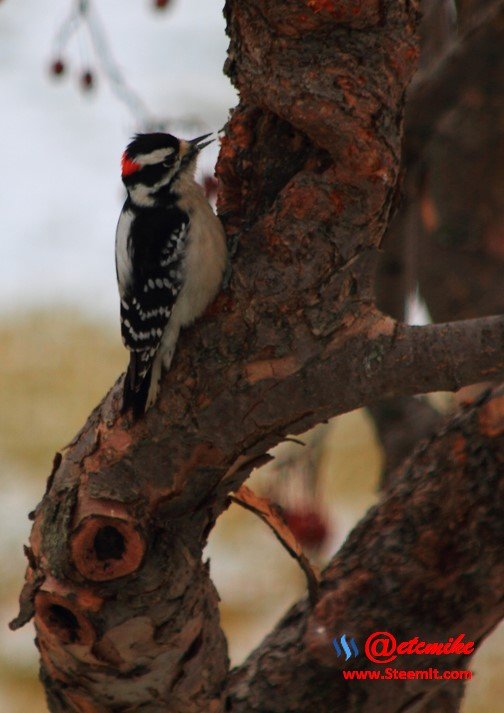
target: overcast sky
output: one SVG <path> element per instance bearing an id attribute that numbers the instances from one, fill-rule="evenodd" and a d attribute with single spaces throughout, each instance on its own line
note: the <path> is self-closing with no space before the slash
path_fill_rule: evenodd
<path id="1" fill-rule="evenodd" d="M 0 125 L 2 168 L 0 182 L 0 315 L 19 308 L 54 304 L 80 308 L 89 315 L 117 317 L 117 302 L 113 250 L 115 228 L 123 197 L 119 171 L 120 156 L 132 133 L 141 128 L 127 109 L 113 96 L 104 77 L 98 74 L 97 89 L 85 96 L 78 88 L 79 75 L 84 65 L 95 62 L 85 33 L 69 43 L 69 70 L 58 82 L 51 79 L 47 70 L 53 55 L 53 39 L 71 5 L 70 0 L 28 1 L 0 4 L 0 78 L 2 102 Z M 95 4 L 110 41 L 110 49 L 128 80 L 157 118 L 177 120 L 187 116 L 199 116 L 203 127 L 215 131 L 224 125 L 229 108 L 235 104 L 234 90 L 221 72 L 227 46 L 221 0 L 174 0 L 168 12 L 153 11 L 147 0 L 124 4 L 124 0 L 105 0 Z M 209 171 L 216 157 L 217 147 L 206 149 L 205 164 Z"/>

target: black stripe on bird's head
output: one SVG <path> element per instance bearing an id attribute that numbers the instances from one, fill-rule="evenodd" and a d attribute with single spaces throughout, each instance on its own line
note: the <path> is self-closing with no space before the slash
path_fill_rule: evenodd
<path id="1" fill-rule="evenodd" d="M 146 134 L 137 134 L 128 145 L 122 157 L 122 179 L 132 198 L 136 188 L 153 189 L 144 191 L 144 203 L 149 200 L 154 200 L 157 192 L 170 186 L 177 177 L 186 172 L 194 173 L 198 152 L 212 141 L 206 141 L 211 134 L 203 135 L 191 140 L 183 140 L 166 133 L 157 132 Z"/>

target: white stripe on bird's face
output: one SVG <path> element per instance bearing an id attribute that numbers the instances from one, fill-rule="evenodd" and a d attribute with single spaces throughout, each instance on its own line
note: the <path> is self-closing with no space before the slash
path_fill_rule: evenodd
<path id="1" fill-rule="evenodd" d="M 145 166 L 159 164 L 168 159 L 172 157 L 176 149 L 167 147 L 165 148 L 158 149 L 146 154 L 140 154 L 134 157 L 135 163 L 139 163 L 142 167 Z"/>
<path id="2" fill-rule="evenodd" d="M 171 168 L 166 170 L 166 172 L 160 180 L 152 185 L 148 186 L 140 182 L 131 185 L 127 187 L 128 192 L 131 200 L 136 206 L 143 207 L 151 207 L 155 204 L 156 194 L 159 190 L 171 183 L 178 172 L 180 167 L 179 161 Z"/>

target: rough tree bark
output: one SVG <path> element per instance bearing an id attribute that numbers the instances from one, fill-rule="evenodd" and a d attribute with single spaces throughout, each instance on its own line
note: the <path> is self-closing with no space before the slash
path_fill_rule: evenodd
<path id="1" fill-rule="evenodd" d="M 183 335 L 172 371 L 165 377 L 159 405 L 135 426 L 118 414 L 120 382 L 111 390 L 67 449 L 56 457 L 43 500 L 34 512 L 27 573 L 17 627 L 34 615 L 41 658 L 41 672 L 51 711 L 174 713 L 241 711 L 409 710 L 410 702 L 424 699 L 427 688 L 394 686 L 378 693 L 363 686 L 342 687 L 330 643 L 333 627 L 393 622 L 400 634 L 424 621 L 426 634 L 463 625 L 481 638 L 497 619 L 495 546 L 480 554 L 478 537 L 495 544 L 502 535 L 495 520 L 496 464 L 502 453 L 502 397 L 497 397 L 467 414 L 426 450 L 381 504 L 357 530 L 325 574 L 320 602 L 313 611 L 302 601 L 244 666 L 230 678 L 225 640 L 219 624 L 218 598 L 201 555 L 206 538 L 229 497 L 274 444 L 327 418 L 387 396 L 453 388 L 504 374 L 504 317 L 410 328 L 378 312 L 373 304 L 374 263 L 391 211 L 399 171 L 403 96 L 416 64 L 418 11 L 415 3 L 405 1 L 227 0 L 226 13 L 231 40 L 227 70 L 240 91 L 241 101 L 228 123 L 219 161 L 220 209 L 230 240 L 239 244 L 228 294 L 220 296 L 208 317 Z M 464 543 L 459 546 L 450 520 L 464 523 Z M 436 507 L 441 527 L 432 529 L 432 509 Z"/>
<path id="2" fill-rule="evenodd" d="M 502 587 L 504 579 L 504 520 L 502 516 L 504 489 L 504 391 L 499 391 L 491 399 L 487 393 L 475 407 L 464 409 L 430 440 L 422 443 L 378 504 L 362 520 L 324 572 L 321 600 L 312 611 L 304 600 L 290 610 L 263 643 L 231 677 L 229 711 L 236 713 L 286 713 L 290 711 L 328 713 L 355 711 L 362 713 L 413 713 L 429 710 L 429 701 L 446 687 L 420 681 L 407 681 L 394 684 L 373 681 L 347 682 L 339 675 L 342 663 L 336 663 L 330 640 L 347 631 L 362 643 L 372 631 L 392 631 L 399 640 L 409 640 L 421 630 L 426 641 L 438 641 L 464 631 L 468 640 L 479 642 L 494 628 L 504 614 Z M 438 657 L 406 657 L 391 664 L 408 669 L 468 669 L 468 656 Z M 345 668 L 373 668 L 366 659 L 356 664 L 354 659 Z M 439 698 L 437 711 L 445 711 Z"/>
<path id="3" fill-rule="evenodd" d="M 504 312 L 503 280 L 504 232 L 501 196 L 504 192 L 503 147 L 499 131 L 503 121 L 502 78 L 504 74 L 501 48 L 504 41 L 503 3 L 483 0 L 465 0 L 456 4 L 459 14 L 457 23 L 452 0 L 422 0 L 420 68 L 408 92 L 402 172 L 405 176 L 401 206 L 386 233 L 378 274 L 377 305 L 397 319 L 405 318 L 408 299 L 418 286 L 435 319 L 450 320 Z M 385 479 L 417 440 L 434 432 L 440 417 L 435 410 L 414 398 L 399 397 L 393 401 L 381 402 L 370 408 L 385 451 Z"/>

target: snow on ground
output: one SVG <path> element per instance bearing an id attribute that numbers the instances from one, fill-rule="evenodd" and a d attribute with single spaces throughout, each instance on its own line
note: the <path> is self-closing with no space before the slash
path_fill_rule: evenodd
<path id="1" fill-rule="evenodd" d="M 78 86 L 82 57 L 92 56 L 81 43 L 72 41 L 69 72 L 56 82 L 49 74 L 53 38 L 72 5 L 70 0 L 53 0 L 49 3 L 26 0 L 22 3 L 0 4 L 0 82 L 2 101 L 0 124 L 2 167 L 0 178 L 0 316 L 16 309 L 55 305 L 81 308 L 86 314 L 117 318 L 117 301 L 113 249 L 115 228 L 124 195 L 119 173 L 120 156 L 131 135 L 141 128 L 125 107 L 112 94 L 103 76 L 98 76 L 98 89 L 85 95 Z M 95 4 L 101 24 L 106 28 L 113 53 L 127 79 L 157 118 L 176 120 L 195 115 L 209 131 L 221 128 L 236 97 L 222 70 L 227 45 L 221 0 L 175 0 L 167 12 L 154 11 L 148 1 L 124 4 L 123 0 L 107 0 Z M 205 149 L 205 167 L 210 170 L 217 156 L 217 145 Z"/>

